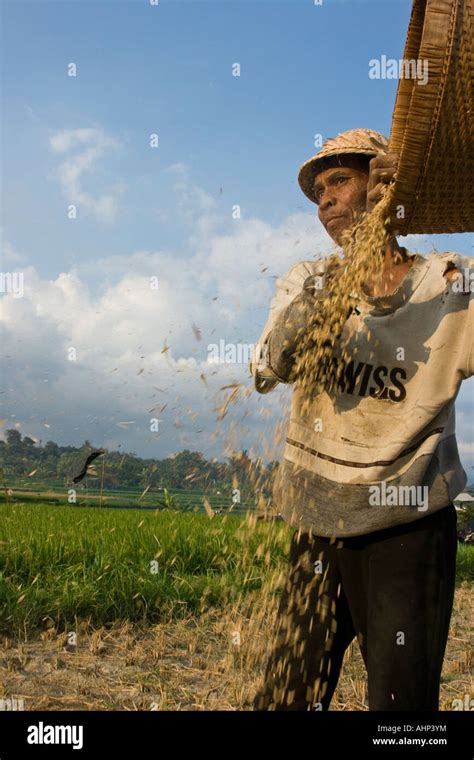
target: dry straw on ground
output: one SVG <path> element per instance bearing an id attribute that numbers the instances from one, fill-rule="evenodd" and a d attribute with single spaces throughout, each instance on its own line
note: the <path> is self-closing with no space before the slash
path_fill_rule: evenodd
<path id="1" fill-rule="evenodd" d="M 41 636 L 0 640 L 0 699 L 23 699 L 25 710 L 251 710 L 254 694 L 261 681 L 267 651 L 275 621 L 275 606 L 258 611 L 261 597 L 257 595 L 253 603 L 226 612 L 214 611 L 199 617 L 189 617 L 179 622 L 142 627 L 122 622 L 92 632 L 85 623 L 77 629 L 77 647 L 68 646 L 66 637 L 52 629 Z M 472 655 L 472 584 L 465 583 L 457 589 L 441 683 L 440 710 L 455 710 L 474 689 L 470 668 Z M 355 640 L 346 651 L 340 680 L 331 704 L 331 711 L 368 710 L 365 672 L 358 646 Z M 237 630 L 240 634 L 240 644 L 234 643 Z"/>

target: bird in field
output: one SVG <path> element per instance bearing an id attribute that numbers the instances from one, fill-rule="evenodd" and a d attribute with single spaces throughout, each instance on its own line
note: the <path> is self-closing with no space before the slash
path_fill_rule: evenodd
<path id="1" fill-rule="evenodd" d="M 86 475 L 89 465 L 97 458 L 106 452 L 102 449 L 98 449 L 90 453 L 86 459 L 84 464 L 80 472 L 72 478 L 73 482 L 76 483 L 81 482 Z"/>

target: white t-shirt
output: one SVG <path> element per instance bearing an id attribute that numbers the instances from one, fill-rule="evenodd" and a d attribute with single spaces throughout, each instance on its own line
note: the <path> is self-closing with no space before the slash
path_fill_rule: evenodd
<path id="1" fill-rule="evenodd" d="M 462 381 L 474 373 L 473 333 L 474 321 L 474 259 L 454 253 L 416 255 L 414 263 L 395 292 L 387 296 L 357 298 L 357 308 L 345 322 L 342 337 L 352 358 L 345 366 L 345 390 L 334 396 L 324 392 L 315 396 L 309 410 L 303 415 L 301 391 L 294 389 L 284 452 L 274 486 L 274 505 L 291 524 L 324 536 L 344 536 L 361 535 L 384 528 L 417 520 L 448 505 L 465 486 L 467 479 L 459 458 L 455 434 L 454 402 Z M 327 259 L 299 262 L 276 282 L 277 291 L 271 303 L 269 317 L 256 347 L 250 366 L 258 392 L 266 394 L 280 382 L 269 367 L 259 366 L 260 356 L 286 308 L 300 292 L 307 277 L 314 274 L 324 276 Z M 450 261 L 459 269 L 458 278 L 451 283 L 443 276 Z"/>

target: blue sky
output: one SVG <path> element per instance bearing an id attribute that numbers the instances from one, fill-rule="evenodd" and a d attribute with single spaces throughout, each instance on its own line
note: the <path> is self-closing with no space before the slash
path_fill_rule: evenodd
<path id="1" fill-rule="evenodd" d="M 97 445 L 115 445 L 160 457 L 186 446 L 223 458 L 224 434 L 216 434 L 213 392 L 198 379 L 210 337 L 254 342 L 264 322 L 275 281 L 294 261 L 329 251 L 330 243 L 296 181 L 298 166 L 314 152 L 314 134 L 327 138 L 352 127 L 370 127 L 389 135 L 397 81 L 368 78 L 369 59 L 402 56 L 411 4 L 408 0 L 324 0 L 320 7 L 309 0 L 234 2 L 116 2 L 16 2 L 3 2 L 2 83 L 4 192 L 2 202 L 3 269 L 23 267 L 37 296 L 26 304 L 17 303 L 20 378 L 11 391 L 9 413 L 25 433 L 77 444 L 87 437 Z M 146 416 L 141 399 L 162 377 L 177 394 L 180 423 L 164 419 L 159 440 L 143 433 Z M 257 406 L 278 410 L 281 401 L 242 399 L 246 420 L 234 441 L 236 448 L 256 446 L 253 429 L 262 425 Z M 453 250 L 472 255 L 472 235 L 421 236 L 409 242 L 421 251 Z M 154 319 L 152 306 L 141 317 L 136 277 L 159 276 L 163 297 Z M 168 372 L 182 362 L 182 387 L 159 371 L 153 357 L 167 339 L 171 347 L 165 354 Z M 208 383 L 246 382 L 246 367 L 223 367 Z M 468 422 L 460 420 L 465 456 L 474 462 Z M 64 365 L 64 352 L 73 340 L 83 360 Z M 462 409 L 472 408 L 472 385 L 461 396 Z M 76 202 L 78 219 L 67 219 L 67 205 Z M 202 330 L 202 341 L 196 341 L 190 326 L 195 322 Z M 231 219 L 232 204 L 240 204 L 242 219 Z M 159 148 L 148 145 L 151 132 L 159 135 Z M 67 65 L 76 63 L 77 77 L 67 77 Z M 138 379 L 129 375 L 141 363 L 145 369 Z M 232 77 L 232 63 L 241 65 L 241 77 Z M 110 385 L 114 367 L 123 384 Z"/>
<path id="2" fill-rule="evenodd" d="M 327 0 L 319 7 L 308 2 L 165 2 L 153 7 L 146 2 L 16 2 L 4 4 L 3 92 L 5 113 L 3 162 L 8 184 L 4 207 L 5 233 L 19 248 L 34 254 L 40 272 L 52 277 L 62 268 L 66 256 L 92 260 L 106 251 L 124 255 L 133 250 L 171 244 L 186 253 L 189 229 L 156 217 L 159 209 L 171 208 L 164 168 L 181 161 L 190 165 L 193 182 L 217 198 L 221 208 L 238 201 L 244 214 L 277 223 L 283 215 L 301 209 L 311 211 L 296 182 L 297 166 L 314 152 L 313 134 L 328 136 L 356 126 L 368 126 L 388 134 L 396 88 L 396 80 L 372 80 L 367 76 L 368 60 L 384 53 L 389 57 L 401 58 L 410 9 L 410 2 L 337 2 Z M 76 224 L 73 236 L 60 188 L 48 179 L 57 159 L 48 148 L 48 135 L 54 130 L 75 128 L 96 126 L 120 141 L 120 147 L 107 153 L 89 183 L 106 186 L 120 181 L 126 185 L 119 214 L 112 226 L 93 219 Z M 465 235 L 448 242 L 457 250 L 470 252 Z M 151 150 L 148 135 L 157 131 L 161 147 Z M 77 64 L 77 77 L 68 77 L 66 67 L 71 60 Z M 230 76 L 233 61 L 241 64 L 241 78 Z"/>

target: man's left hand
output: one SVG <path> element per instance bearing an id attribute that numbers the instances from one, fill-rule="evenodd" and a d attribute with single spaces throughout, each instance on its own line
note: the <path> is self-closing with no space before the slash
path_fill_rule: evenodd
<path id="1" fill-rule="evenodd" d="M 369 164 L 369 178 L 367 188 L 367 210 L 369 213 L 382 198 L 382 190 L 385 185 L 389 184 L 394 180 L 398 164 L 399 156 L 395 153 L 386 153 L 388 154 L 377 156 L 372 158 Z"/>

